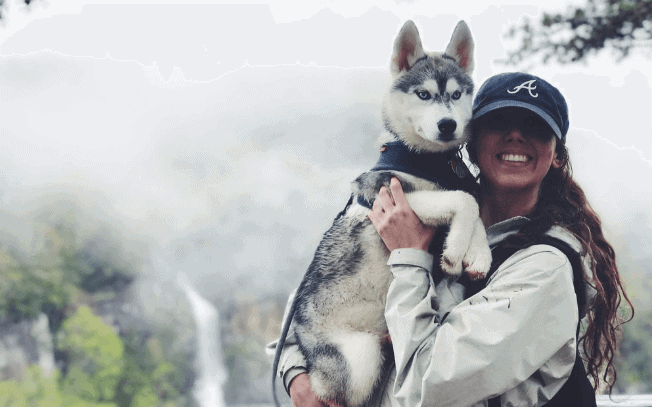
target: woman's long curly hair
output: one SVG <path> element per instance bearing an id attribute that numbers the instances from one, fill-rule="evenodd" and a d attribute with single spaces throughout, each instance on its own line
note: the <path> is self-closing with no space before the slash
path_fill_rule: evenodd
<path id="1" fill-rule="evenodd" d="M 588 305 L 586 326 L 579 339 L 588 374 L 596 391 L 601 381 L 608 385 L 610 394 L 617 378 L 614 362 L 622 324 L 632 319 L 634 314 L 634 308 L 623 287 L 616 264 L 614 250 L 604 237 L 600 219 L 590 206 L 582 189 L 573 179 L 568 150 L 564 143 L 558 142 L 556 149 L 557 157 L 562 165 L 558 168 L 552 167 L 543 179 L 537 204 L 533 212 L 527 216 L 532 220 L 515 235 L 510 236 L 510 243 L 522 248 L 535 241 L 536 237 L 545 233 L 554 225 L 561 226 L 571 232 L 582 245 L 582 255 L 588 259 L 593 276 L 584 276 L 585 280 L 596 289 L 596 295 Z M 475 129 L 473 137 L 466 147 L 471 162 L 477 167 L 477 132 Z M 618 312 L 623 299 L 632 314 L 626 319 Z M 486 180 L 479 174 L 480 188 L 487 188 Z"/>

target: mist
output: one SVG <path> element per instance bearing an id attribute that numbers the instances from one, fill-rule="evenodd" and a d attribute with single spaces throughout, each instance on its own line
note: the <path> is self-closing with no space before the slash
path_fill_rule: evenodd
<path id="1" fill-rule="evenodd" d="M 380 130 L 380 102 L 390 77 L 383 69 L 346 69 L 296 65 L 267 67 L 247 67 L 212 81 L 189 81 L 178 72 L 165 79 L 153 68 L 131 61 L 75 57 L 44 51 L 24 56 L 5 56 L 0 59 L 3 95 L 0 107 L 5 114 L 2 130 L 2 215 L 5 233 L 28 244 L 35 215 L 73 206 L 90 232 L 108 224 L 127 241 L 138 241 L 147 248 L 149 261 L 142 271 L 160 284 L 175 281 L 176 272 L 184 271 L 203 294 L 213 299 L 240 292 L 261 295 L 268 292 L 287 291 L 298 283 L 322 235 L 349 198 L 349 183 L 377 160 L 376 138 Z M 651 186 L 652 166 L 637 149 L 618 146 L 593 130 L 571 127 L 568 140 L 574 172 L 605 224 L 608 233 L 638 259 L 647 258 L 652 240 Z"/>

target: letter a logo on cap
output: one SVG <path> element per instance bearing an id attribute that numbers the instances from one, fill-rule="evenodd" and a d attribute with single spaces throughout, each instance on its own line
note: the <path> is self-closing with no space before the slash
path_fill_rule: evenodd
<path id="1" fill-rule="evenodd" d="M 535 98 L 538 97 L 538 93 L 533 95 L 532 91 L 536 89 L 536 86 L 533 85 L 536 80 L 533 79 L 525 82 L 520 85 L 514 87 L 514 91 L 507 90 L 508 93 L 513 94 L 518 92 L 522 89 L 527 89 L 530 95 L 531 96 Z"/>

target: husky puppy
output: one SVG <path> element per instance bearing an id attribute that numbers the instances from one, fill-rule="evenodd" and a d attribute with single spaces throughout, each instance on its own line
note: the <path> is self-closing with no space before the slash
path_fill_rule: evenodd
<path id="1" fill-rule="evenodd" d="M 346 407 L 364 406 L 378 387 L 385 358 L 382 341 L 388 334 L 384 314 L 387 291 L 392 277 L 387 262 L 390 253 L 367 216 L 381 186 L 388 185 L 391 177 L 398 177 L 410 206 L 425 224 L 449 227 L 441 254 L 440 267 L 448 276 L 458 276 L 464 271 L 476 278 L 483 277 L 490 267 L 491 257 L 476 201 L 469 193 L 460 190 L 460 169 L 467 170 L 460 159 L 455 165 L 455 158 L 461 144 L 468 140 L 471 132 L 469 124 L 472 113 L 473 82 L 470 76 L 474 67 L 473 54 L 474 45 L 469 28 L 463 20 L 458 23 L 445 52 L 424 52 L 415 23 L 407 20 L 395 40 L 391 64 L 393 82 L 384 100 L 383 111 L 384 130 L 380 140 L 383 145 L 380 161 L 371 171 L 363 173 L 352 184 L 352 197 L 347 206 L 337 217 L 332 226 L 325 234 L 297 291 L 277 345 L 273 368 L 274 378 L 290 324 L 294 325 L 299 347 L 305 358 L 312 388 L 318 398 L 334 401 Z M 466 182 L 473 182 L 469 174 Z M 274 399 L 278 406 L 274 387 Z"/>

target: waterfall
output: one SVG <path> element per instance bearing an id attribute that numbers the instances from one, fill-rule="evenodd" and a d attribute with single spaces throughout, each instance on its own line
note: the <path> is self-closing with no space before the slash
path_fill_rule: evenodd
<path id="1" fill-rule="evenodd" d="M 197 375 L 193 389 L 193 395 L 198 404 L 202 407 L 221 407 L 225 405 L 222 387 L 226 381 L 227 376 L 221 354 L 221 342 L 219 328 L 219 314 L 215 307 L 198 293 L 190 283 L 185 275 L 181 273 L 177 276 L 179 284 L 185 293 L 191 306 L 196 326 L 197 349 L 196 360 Z"/>

